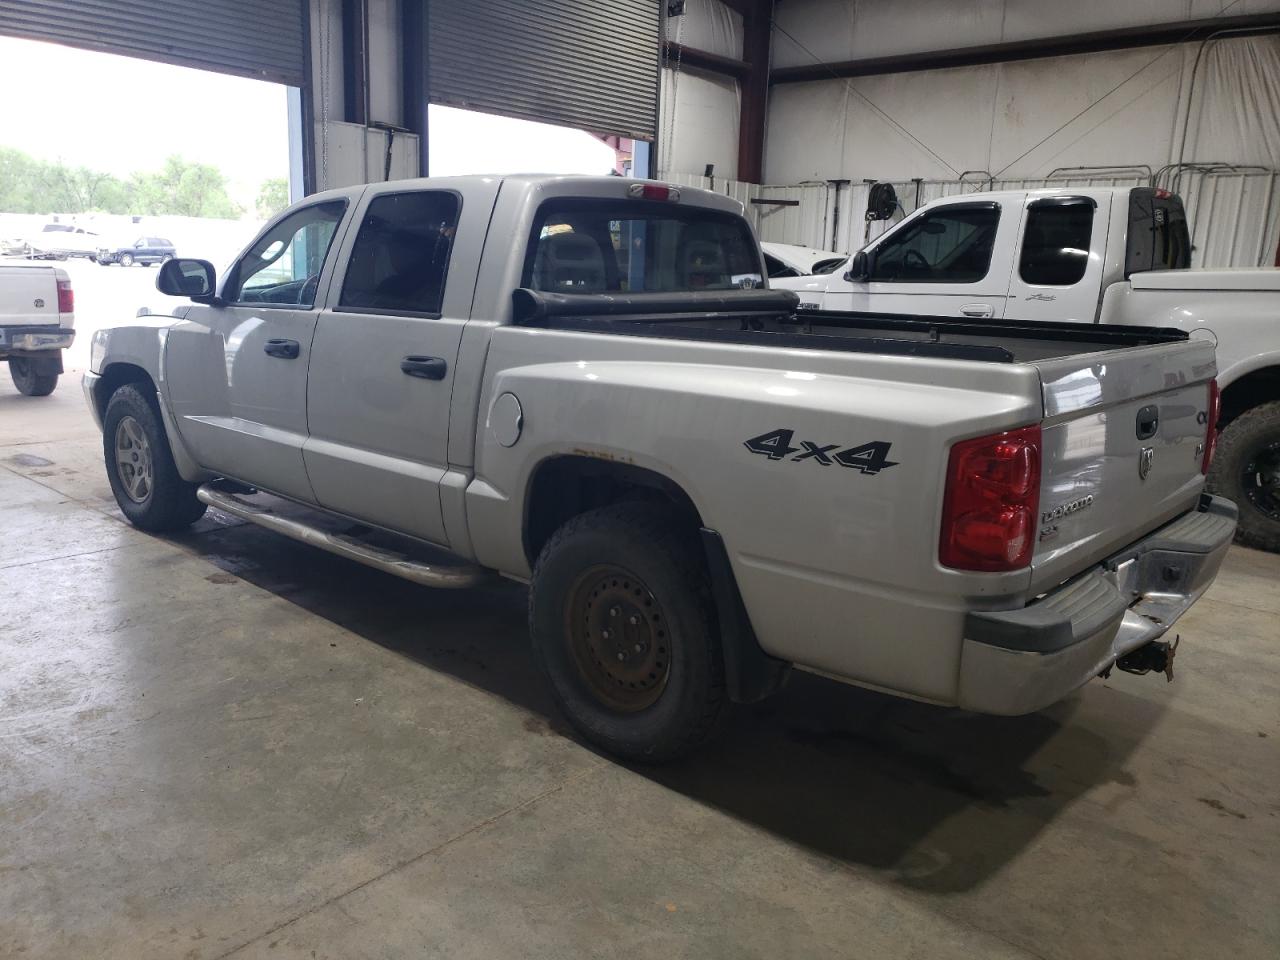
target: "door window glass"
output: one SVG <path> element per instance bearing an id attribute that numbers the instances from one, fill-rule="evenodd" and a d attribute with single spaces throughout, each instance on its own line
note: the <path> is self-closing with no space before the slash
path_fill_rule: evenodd
<path id="1" fill-rule="evenodd" d="M 344 200 L 316 204 L 297 211 L 262 234 L 234 268 L 224 295 L 229 301 L 256 302 L 309 306 L 314 304 L 323 263 L 346 205 Z"/>
<path id="2" fill-rule="evenodd" d="M 1034 202 L 1029 206 L 1018 272 L 1025 283 L 1036 285 L 1069 286 L 1078 283 L 1084 276 L 1088 263 L 1094 213 L 1093 201 L 1081 198 L 1061 201 Z"/>
<path id="3" fill-rule="evenodd" d="M 870 280 L 918 283 L 973 283 L 984 279 L 989 269 L 1000 212 L 995 203 L 944 207 L 907 224 L 884 241 L 875 250 Z"/>
<path id="4" fill-rule="evenodd" d="M 445 191 L 417 191 L 379 196 L 370 203 L 355 241 L 339 304 L 348 309 L 438 314 L 441 310 L 450 254 L 458 220 L 460 203 L 457 194 Z"/>
<path id="5" fill-rule="evenodd" d="M 769 278 L 788 278 L 800 276 L 798 271 L 788 266 L 781 261 L 767 253 L 763 254 Z"/>

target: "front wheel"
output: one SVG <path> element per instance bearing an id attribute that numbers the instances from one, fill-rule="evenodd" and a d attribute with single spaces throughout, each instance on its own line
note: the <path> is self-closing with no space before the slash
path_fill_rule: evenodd
<path id="1" fill-rule="evenodd" d="M 122 267 L 129 267 L 133 265 L 134 259 L 132 255 L 127 253 L 119 255 L 118 262 Z"/>
<path id="2" fill-rule="evenodd" d="M 1280 553 L 1280 401 L 1273 401 L 1248 410 L 1230 422 L 1220 435 L 1217 452 L 1209 476 L 1208 489 L 1235 501 L 1239 509 L 1237 539 L 1245 545 Z"/>
<path id="3" fill-rule="evenodd" d="M 584 738 L 625 759 L 656 761 L 671 760 L 710 740 L 721 728 L 729 710 L 718 632 L 704 564 L 695 534 L 661 506 L 635 502 L 600 508 L 571 519 L 552 536 L 537 559 L 530 595 L 529 618 L 535 656 L 548 679 L 559 707 Z"/>
<path id="4" fill-rule="evenodd" d="M 191 525 L 204 514 L 207 506 L 196 498 L 196 484 L 185 482 L 178 473 L 166 435 L 155 407 L 136 386 L 127 385 L 118 389 L 109 400 L 104 418 L 103 441 L 107 472 L 114 496 L 122 512 L 136 527 L 153 532 L 176 530 Z"/>
<path id="5" fill-rule="evenodd" d="M 60 375 L 56 372 L 46 372 L 44 368 L 52 365 L 29 357 L 11 357 L 8 362 L 12 379 L 19 392 L 27 396 L 46 396 L 52 393 L 56 387 Z"/>

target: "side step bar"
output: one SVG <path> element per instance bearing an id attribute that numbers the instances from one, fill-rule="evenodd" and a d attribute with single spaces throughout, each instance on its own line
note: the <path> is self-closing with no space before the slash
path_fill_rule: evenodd
<path id="1" fill-rule="evenodd" d="M 283 516 L 266 507 L 248 502 L 211 484 L 204 484 L 197 489 L 196 494 L 199 500 L 223 512 L 263 527 L 290 538 L 425 586 L 448 589 L 462 589 L 474 586 L 489 578 L 490 572 L 476 565 L 438 565 L 425 563 L 391 551 L 371 546 L 355 538 L 329 532 L 296 519 Z"/>

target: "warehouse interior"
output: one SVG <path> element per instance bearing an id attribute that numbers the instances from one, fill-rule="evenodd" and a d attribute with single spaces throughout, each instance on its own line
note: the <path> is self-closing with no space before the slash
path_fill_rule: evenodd
<path id="1" fill-rule="evenodd" d="M 1213 585 L 1178 623 L 1178 668 L 1141 677 L 1109 670 L 1059 702 L 1025 716 L 987 716 L 796 668 L 771 699 L 739 704 L 715 746 L 665 765 L 615 759 L 565 720 L 530 651 L 527 583 L 496 576 L 469 590 L 433 590 L 211 509 L 186 530 L 153 535 L 129 525 L 103 469 L 103 438 L 69 360 L 58 392 L 37 399 L 0 384 L 0 956 L 17 958 L 700 957 L 1274 957 L 1280 949 L 1280 554 L 1233 544 Z M 1280 268 L 1280 0 L 1127 0 L 1052 6 L 1030 0 L 613 0 L 598 2 L 387 0 L 115 0 L 2 0 L 0 34 L 279 83 L 288 88 L 289 197 L 431 176 L 433 105 L 584 130 L 617 151 L 617 173 L 735 199 L 759 241 L 847 258 L 933 200 L 1006 191 L 1150 188 L 1185 203 L 1191 268 Z M 1280 359 L 1251 365 L 1250 391 L 1280 386 Z M 146 111 L 146 97 L 104 99 L 101 110 Z M 795 497 L 761 512 L 805 510 L 800 486 Z M 82 293 L 76 321 L 94 307 Z"/>

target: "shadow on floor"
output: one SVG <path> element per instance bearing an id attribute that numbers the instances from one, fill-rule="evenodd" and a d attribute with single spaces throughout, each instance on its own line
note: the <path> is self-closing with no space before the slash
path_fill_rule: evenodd
<path id="1" fill-rule="evenodd" d="M 1028 718 L 994 718 L 906 701 L 795 671 L 785 689 L 765 703 L 740 708 L 723 742 L 676 765 L 634 768 L 638 774 L 833 859 L 874 869 L 907 886 L 940 894 L 976 887 L 1020 851 L 1073 800 L 1099 783 L 1132 783 L 1123 765 L 1158 720 L 1164 707 L 1095 683 L 1088 692 Z M 529 727 L 572 737 L 535 670 L 528 648 L 524 587 L 504 581 L 463 592 L 425 589 L 247 525 L 224 526 L 209 516 L 189 533 L 173 539 L 217 566 L 381 646 L 498 695 L 540 716 Z"/>

